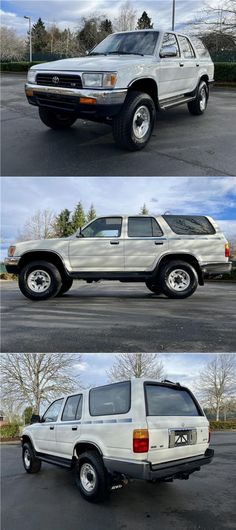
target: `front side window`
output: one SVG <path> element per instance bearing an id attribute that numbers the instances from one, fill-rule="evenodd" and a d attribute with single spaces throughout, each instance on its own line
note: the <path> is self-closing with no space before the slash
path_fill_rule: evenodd
<path id="1" fill-rule="evenodd" d="M 173 231 L 177 234 L 182 235 L 210 235 L 215 234 L 215 229 L 206 217 L 202 216 L 193 216 L 195 217 L 187 216 L 181 216 L 169 215 L 167 216 L 163 216 L 165 220 Z"/>
<path id="2" fill-rule="evenodd" d="M 82 396 L 80 393 L 79 395 L 68 397 L 63 412 L 62 417 L 62 421 L 70 421 L 77 420 L 81 419 L 82 409 Z"/>
<path id="3" fill-rule="evenodd" d="M 159 33 L 155 31 L 146 31 L 142 32 L 130 32 L 113 34 L 107 37 L 105 40 L 100 43 L 91 51 L 91 55 L 98 55 L 102 54 L 109 55 L 115 54 L 120 55 L 124 54 L 125 55 L 133 54 L 144 55 L 153 55 L 155 50 L 156 45 Z"/>
<path id="4" fill-rule="evenodd" d="M 89 400 L 90 416 L 110 415 L 119 414 L 124 414 L 128 412 L 130 408 L 130 401 L 131 397 L 130 382 L 122 382 L 91 389 L 89 395 Z"/>
<path id="5" fill-rule="evenodd" d="M 166 33 L 163 38 L 162 45 L 160 52 L 160 56 L 165 55 L 165 50 L 170 47 L 174 47 L 176 48 L 177 56 L 178 58 L 180 55 L 179 48 L 177 40 L 175 35 L 170 33 Z"/>
<path id="6" fill-rule="evenodd" d="M 195 56 L 195 54 L 190 42 L 187 38 L 183 36 L 179 36 L 178 38 L 180 43 L 181 52 L 185 59 L 186 58 L 194 58 Z"/>
<path id="7" fill-rule="evenodd" d="M 57 421 L 60 410 L 63 402 L 63 398 L 53 402 L 49 407 L 43 416 L 42 421 L 43 422 L 53 422 Z"/>
<path id="8" fill-rule="evenodd" d="M 181 388 L 164 386 L 152 384 L 146 384 L 145 387 L 146 394 L 147 414 L 149 416 L 198 416 L 203 414 L 197 405 L 188 391 Z"/>
<path id="9" fill-rule="evenodd" d="M 128 236 L 131 237 L 159 237 L 163 235 L 163 233 L 155 218 L 149 217 L 130 217 L 128 220 Z"/>
<path id="10" fill-rule="evenodd" d="M 105 238 L 113 238 L 120 237 L 121 233 L 122 223 L 122 217 L 105 217 L 103 218 L 99 218 L 94 221 L 89 225 L 81 231 L 81 236 L 86 238 L 90 237 Z"/>

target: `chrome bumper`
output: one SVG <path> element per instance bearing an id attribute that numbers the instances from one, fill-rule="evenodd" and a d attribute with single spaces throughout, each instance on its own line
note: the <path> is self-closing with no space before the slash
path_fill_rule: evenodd
<path id="1" fill-rule="evenodd" d="M 4 259 L 4 265 L 6 266 L 10 265 L 17 266 L 19 262 L 20 258 L 21 257 L 16 257 L 12 256 L 14 257 L 8 257 Z"/>
<path id="2" fill-rule="evenodd" d="M 97 89 L 75 89 L 59 87 L 47 86 L 43 86 L 35 84 L 26 83 L 25 88 L 26 96 L 28 91 L 33 91 L 33 95 L 37 95 L 37 93 L 40 93 L 65 96 L 69 96 L 81 98 L 92 98 L 96 99 L 97 105 L 122 105 L 126 99 L 127 89 L 113 89 L 109 90 Z"/>

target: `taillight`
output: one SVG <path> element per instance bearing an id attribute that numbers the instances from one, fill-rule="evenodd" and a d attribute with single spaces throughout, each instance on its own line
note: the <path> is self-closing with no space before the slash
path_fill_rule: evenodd
<path id="1" fill-rule="evenodd" d="M 211 437 L 211 432 L 209 429 L 208 438 L 208 443 L 210 443 Z"/>
<path id="2" fill-rule="evenodd" d="M 139 430 L 134 430 L 133 433 L 133 452 L 136 453 L 144 453 L 148 452 L 149 448 L 149 437 L 148 430 L 146 429 L 141 429 Z"/>
<path id="3" fill-rule="evenodd" d="M 226 243 L 225 246 L 225 257 L 228 258 L 230 257 L 230 247 L 228 243 Z"/>

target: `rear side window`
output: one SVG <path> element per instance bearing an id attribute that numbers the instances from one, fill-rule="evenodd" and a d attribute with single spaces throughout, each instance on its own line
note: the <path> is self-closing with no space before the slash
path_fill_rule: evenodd
<path id="1" fill-rule="evenodd" d="M 72 396 L 67 399 L 63 412 L 62 417 L 62 421 L 69 421 L 78 420 L 81 418 L 82 408 L 82 395 L 80 394 L 81 395 Z"/>
<path id="2" fill-rule="evenodd" d="M 180 43 L 181 53 L 184 57 L 185 58 L 194 58 L 195 56 L 195 54 L 192 46 L 190 42 L 186 37 L 182 36 L 178 36 L 179 41 Z"/>
<path id="3" fill-rule="evenodd" d="M 89 401 L 90 415 L 93 416 L 105 415 L 124 414 L 128 412 L 130 408 L 130 382 L 120 382 L 122 383 L 117 383 L 96 388 L 90 390 Z"/>
<path id="4" fill-rule="evenodd" d="M 129 217 L 128 222 L 128 236 L 131 237 L 159 237 L 163 235 L 163 233 L 160 227 L 155 219 L 151 217 Z"/>
<path id="5" fill-rule="evenodd" d="M 184 235 L 206 235 L 215 234 L 215 229 L 206 217 L 202 216 L 193 216 L 195 217 L 187 216 L 181 216 L 169 215 L 163 217 L 173 231 L 177 234 Z"/>
<path id="6" fill-rule="evenodd" d="M 192 37 L 192 42 L 199 56 L 203 58 L 209 58 L 211 57 L 209 52 L 202 41 L 199 39 L 195 37 Z"/>
<path id="7" fill-rule="evenodd" d="M 186 390 L 164 386 L 149 384 L 145 385 L 146 392 L 146 396 L 147 416 L 201 416 L 202 412 L 195 402 L 191 396 Z"/>

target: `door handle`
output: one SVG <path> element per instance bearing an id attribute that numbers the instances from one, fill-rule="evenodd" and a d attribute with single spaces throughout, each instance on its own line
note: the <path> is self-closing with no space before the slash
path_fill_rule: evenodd
<path id="1" fill-rule="evenodd" d="M 72 427 L 72 431 L 76 431 L 77 429 L 77 427 Z"/>
<path id="2" fill-rule="evenodd" d="M 50 426 L 50 430 L 54 430 L 54 426 Z"/>
<path id="3" fill-rule="evenodd" d="M 163 245 L 164 244 L 163 241 L 155 241 L 155 245 Z"/>
<path id="4" fill-rule="evenodd" d="M 198 63 L 197 62 L 196 67 L 199 67 L 201 65 Z"/>
<path id="5" fill-rule="evenodd" d="M 119 245 L 119 241 L 110 241 L 110 244 L 113 245 Z"/>
<path id="6" fill-rule="evenodd" d="M 180 67 L 184 67 L 184 63 L 180 62 L 182 63 L 179 63 Z"/>

